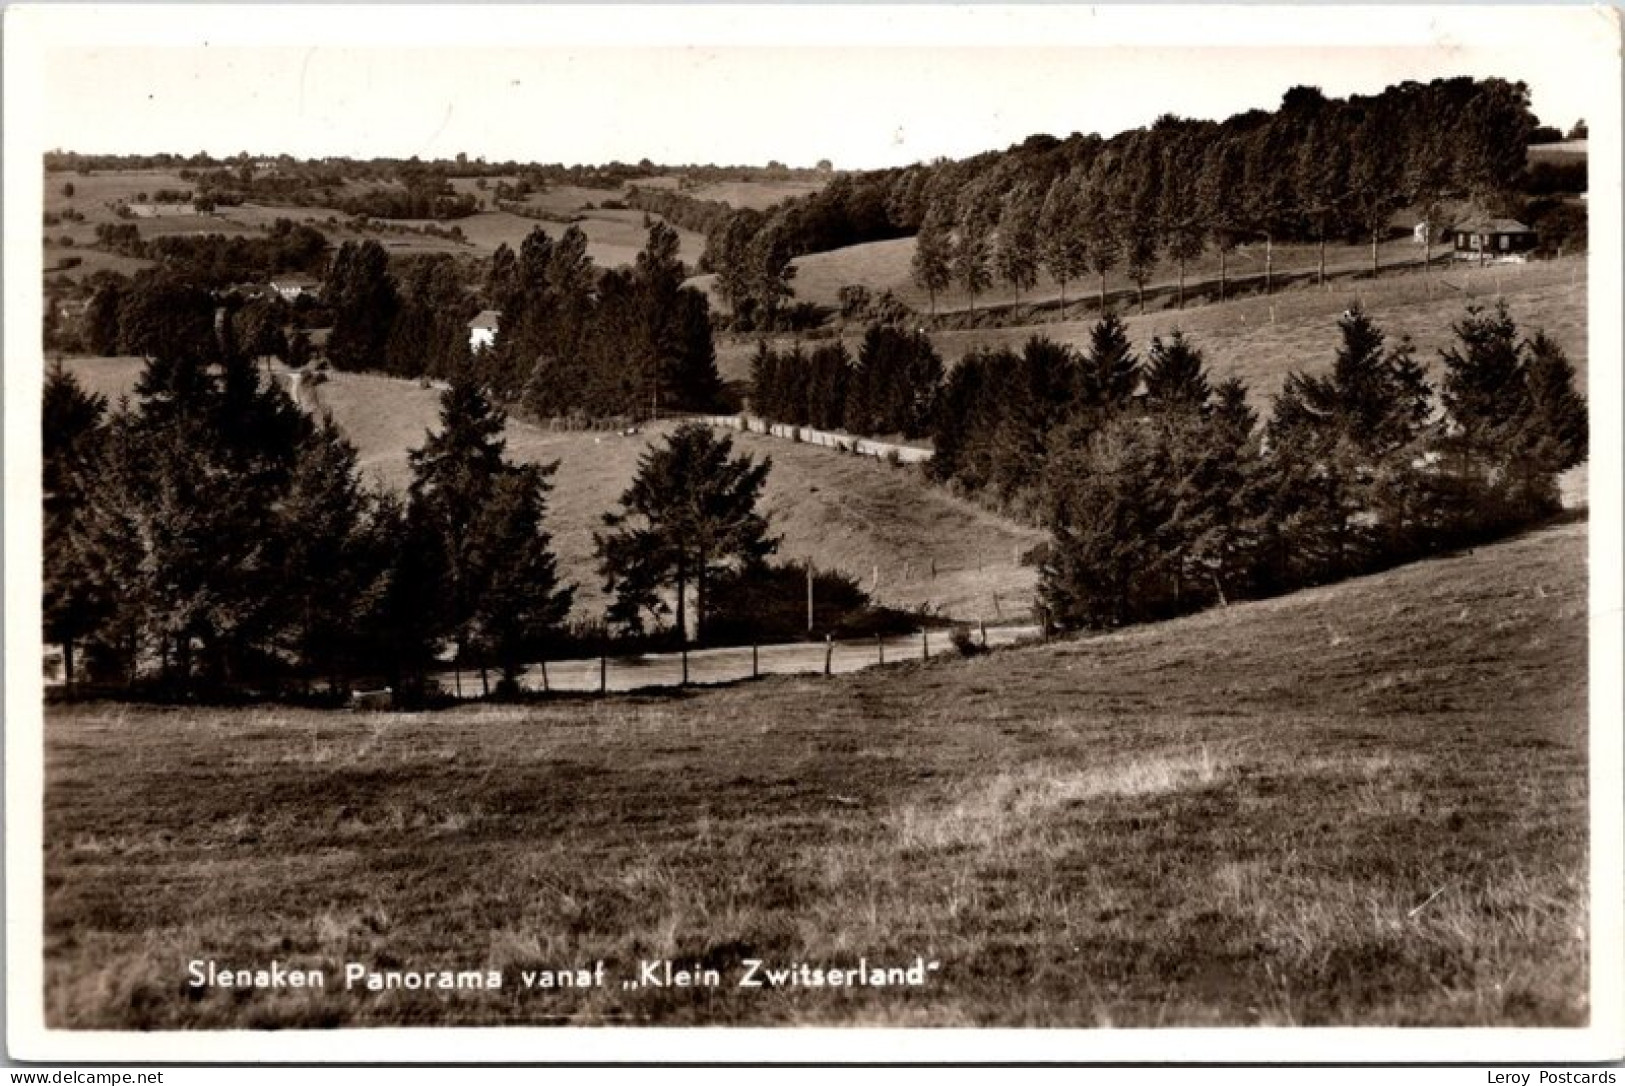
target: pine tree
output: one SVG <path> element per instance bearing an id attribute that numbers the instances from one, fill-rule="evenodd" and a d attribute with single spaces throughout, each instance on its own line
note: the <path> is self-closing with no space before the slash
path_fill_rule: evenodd
<path id="1" fill-rule="evenodd" d="M 1160 337 L 1154 337 L 1144 369 L 1146 400 L 1153 407 L 1166 410 L 1199 409 L 1207 404 L 1211 391 L 1202 354 L 1180 331 L 1176 331 L 1165 341 Z"/>
<path id="2" fill-rule="evenodd" d="M 385 570 L 376 535 L 380 498 L 361 486 L 356 450 L 329 417 L 323 417 L 301 443 L 289 484 L 277 510 L 282 547 L 277 594 L 285 609 L 281 638 L 305 675 L 326 677 L 331 690 L 339 692 L 362 658 L 363 614 L 380 589 Z"/>
<path id="3" fill-rule="evenodd" d="M 641 613 L 666 611 L 660 595 L 669 588 L 675 595 L 675 632 L 685 640 L 703 640 L 708 606 L 707 585 L 724 568 L 750 568 L 776 550 L 778 541 L 767 536 L 768 522 L 756 508 L 772 461 L 755 462 L 750 456 L 733 456 L 732 440 L 703 425 L 689 423 L 673 431 L 661 446 L 652 446 L 640 458 L 637 476 L 621 497 L 619 509 L 603 518 L 609 533 L 594 535 L 605 591 L 615 598 L 608 615 L 611 621 L 634 630 L 641 629 Z M 691 586 L 696 600 L 691 619 L 687 601 Z"/>
<path id="4" fill-rule="evenodd" d="M 57 361 L 47 372 L 42 413 L 43 455 L 43 598 L 44 640 L 62 645 L 65 683 L 71 688 L 76 680 L 76 646 L 91 634 L 106 611 L 108 602 L 98 595 L 86 569 L 79 526 L 86 513 L 88 495 L 101 452 L 101 427 L 106 415 L 106 400 L 88 392 Z"/>
<path id="5" fill-rule="evenodd" d="M 494 658 L 511 686 L 525 654 L 542 642 L 568 611 L 570 592 L 560 590 L 547 536 L 541 529 L 548 480 L 556 466 L 514 465 L 505 459 L 505 415 L 471 374 L 455 377 L 441 399 L 440 429 L 409 455 L 413 476 L 410 488 L 409 526 L 432 541 L 428 572 L 443 574 L 435 610 L 442 633 L 454 644 L 458 661 L 473 658 L 483 670 Z"/>
<path id="6" fill-rule="evenodd" d="M 1525 373 L 1528 392 L 1528 411 L 1524 425 L 1524 444 L 1528 456 L 1546 471 L 1561 472 L 1584 462 L 1589 455 L 1587 405 L 1575 387 L 1575 370 L 1560 346 L 1543 331 L 1538 331 L 1527 342 Z"/>
<path id="7" fill-rule="evenodd" d="M 1141 368 L 1128 340 L 1126 328 L 1116 313 L 1108 313 L 1091 328 L 1089 346 L 1084 354 L 1083 373 L 1079 390 L 1080 406 L 1102 409 L 1114 409 L 1126 404 L 1138 388 L 1141 378 Z"/>

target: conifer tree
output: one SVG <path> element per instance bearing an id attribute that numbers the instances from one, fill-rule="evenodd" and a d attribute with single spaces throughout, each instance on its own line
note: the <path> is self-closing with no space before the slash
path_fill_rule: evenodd
<path id="1" fill-rule="evenodd" d="M 684 640 L 703 640 L 708 609 L 708 584 L 724 569 L 751 568 L 776 550 L 778 541 L 767 536 L 768 523 L 756 507 L 772 461 L 733 455 L 732 440 L 705 426 L 691 423 L 682 425 L 640 457 L 637 477 L 620 498 L 620 509 L 603 517 L 608 532 L 595 535 L 595 546 L 607 593 L 614 597 L 608 615 L 612 623 L 640 632 L 644 616 L 656 617 L 671 612 L 663 594 L 669 590 L 675 598 L 675 633 Z M 690 587 L 696 597 L 692 615 L 687 607 Z"/>
<path id="2" fill-rule="evenodd" d="M 1154 336 L 1144 369 L 1144 378 L 1147 404 L 1164 410 L 1199 409 L 1207 404 L 1211 391 L 1202 354 L 1180 331 L 1176 331 L 1166 340 Z"/>
<path id="3" fill-rule="evenodd" d="M 43 603 L 44 639 L 62 646 L 65 682 L 71 689 L 76 679 L 76 648 L 94 631 L 108 604 L 98 595 L 86 569 L 80 529 L 101 451 L 101 427 L 106 415 L 106 400 L 90 393 L 57 361 L 46 373 L 42 415 L 43 453 Z"/>

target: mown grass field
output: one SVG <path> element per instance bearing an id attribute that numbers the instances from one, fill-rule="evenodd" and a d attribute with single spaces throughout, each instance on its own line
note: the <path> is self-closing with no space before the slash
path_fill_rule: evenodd
<path id="1" fill-rule="evenodd" d="M 1587 270 L 1584 256 L 1519 265 L 1438 269 L 1431 275 L 1397 273 L 1379 280 L 1339 280 L 1326 291 L 1303 284 L 1268 297 L 1254 296 L 1218 303 L 1139 314 L 1122 309 L 1132 342 L 1142 357 L 1152 338 L 1182 328 L 1202 349 L 1215 376 L 1243 378 L 1257 405 L 1264 409 L 1289 372 L 1329 369 L 1337 341 L 1336 319 L 1358 300 L 1390 336 L 1411 335 L 1420 360 L 1437 366 L 1439 350 L 1453 342 L 1452 324 L 1460 320 L 1469 303 L 1491 304 L 1502 296 L 1525 334 L 1542 327 L 1561 344 L 1581 374 L 1582 390 L 1587 359 Z M 1035 334 L 1084 349 L 1096 317 L 972 330 L 932 332 L 932 341 L 949 365 L 979 348 L 1019 348 Z M 726 380 L 746 380 L 757 342 L 749 336 L 718 343 L 718 367 Z M 845 339 L 854 352 L 862 338 L 856 331 Z M 790 337 L 774 337 L 781 347 L 790 344 Z"/>
<path id="2" fill-rule="evenodd" d="M 1587 1022 L 1586 525 L 1575 522 L 1390 573 L 1117 634 L 824 679 L 776 679 L 688 695 L 470 707 L 427 715 L 347 715 L 279 708 L 50 707 L 45 716 L 45 1017 L 51 1027 L 129 1029 L 481 1024 L 1248 1025 L 1573 1025 Z M 942 964 L 919 988 L 739 988 L 742 962 L 907 963 L 919 956 Z M 382 970 L 497 969 L 500 991 L 346 993 L 345 962 Z M 326 971 L 322 990 L 189 989 L 186 963 L 197 958 L 240 969 L 281 964 Z M 644 959 L 717 969 L 718 987 L 622 989 Z M 604 960 L 608 988 L 525 990 L 520 970 L 591 966 Z"/>

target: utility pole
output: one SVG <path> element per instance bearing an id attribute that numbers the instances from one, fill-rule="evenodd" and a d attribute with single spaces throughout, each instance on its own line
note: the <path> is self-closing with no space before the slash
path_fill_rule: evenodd
<path id="1" fill-rule="evenodd" d="M 812 564 L 809 560 L 807 567 L 806 597 L 807 605 L 807 630 L 810 635 L 814 630 L 814 576 Z"/>

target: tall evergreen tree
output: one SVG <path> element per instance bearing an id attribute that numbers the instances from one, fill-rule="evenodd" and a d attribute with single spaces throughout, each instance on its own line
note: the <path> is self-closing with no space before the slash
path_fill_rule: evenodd
<path id="1" fill-rule="evenodd" d="M 562 622 L 572 593 L 559 587 L 548 536 L 541 530 L 549 478 L 556 466 L 514 465 L 505 459 L 505 416 L 471 374 L 455 377 L 441 399 L 440 428 L 408 456 L 413 473 L 408 518 L 430 539 L 444 577 L 437 610 L 445 636 L 453 642 L 458 660 L 473 659 L 483 669 L 495 659 L 511 687 L 525 654 Z"/>
<path id="2" fill-rule="evenodd" d="M 707 586 L 724 569 L 753 567 L 777 549 L 777 540 L 767 537 L 768 523 L 756 507 L 772 461 L 733 455 L 732 440 L 700 424 L 684 424 L 642 455 L 634 482 L 621 496 L 619 510 L 604 516 L 607 532 L 594 537 L 606 591 L 615 599 L 608 614 L 613 623 L 640 631 L 645 613 L 655 618 L 671 610 L 661 596 L 669 588 L 675 596 L 675 631 L 683 640 L 703 640 L 708 605 Z M 691 586 L 696 600 L 690 616 L 687 601 Z"/>
<path id="3" fill-rule="evenodd" d="M 1154 336 L 1144 369 L 1144 377 L 1147 402 L 1155 408 L 1169 410 L 1202 408 L 1207 404 L 1211 391 L 1202 354 L 1180 331 L 1176 331 L 1166 340 Z"/>
<path id="4" fill-rule="evenodd" d="M 46 373 L 42 417 L 43 451 L 43 603 L 44 639 L 62 646 L 65 681 L 71 689 L 76 679 L 76 648 L 93 632 L 108 603 L 98 595 L 86 569 L 79 531 L 101 450 L 101 427 L 106 414 L 106 400 L 90 393 L 57 361 Z"/>

